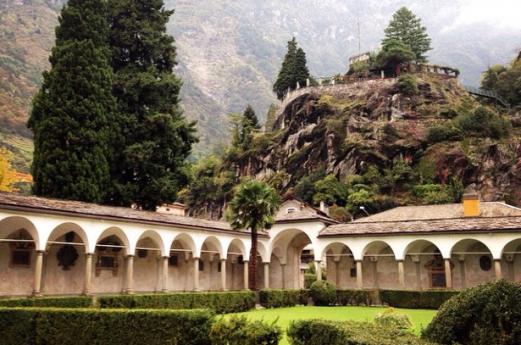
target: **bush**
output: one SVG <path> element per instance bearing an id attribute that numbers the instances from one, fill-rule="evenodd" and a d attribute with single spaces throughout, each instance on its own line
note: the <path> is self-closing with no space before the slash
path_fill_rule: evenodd
<path id="1" fill-rule="evenodd" d="M 139 295 L 123 295 L 99 297 L 98 300 L 100 308 L 134 308 L 173 309 L 193 309 L 202 308 L 214 310 L 217 313 L 230 313 L 247 311 L 255 307 L 255 293 L 248 291 L 242 291 L 240 292 L 225 292 L 191 293 L 161 294 Z"/>
<path id="2" fill-rule="evenodd" d="M 404 74 L 399 77 L 398 82 L 397 81 L 399 91 L 404 94 L 409 95 L 415 95 L 419 92 L 416 78 L 412 75 L 408 74 Z"/>
<path id="3" fill-rule="evenodd" d="M 73 297 L 55 297 L 33 298 L 2 299 L 0 299 L 0 307 L 47 307 L 70 308 L 86 308 L 91 307 L 93 303 L 93 299 L 91 297 L 83 296 L 77 296 Z"/>
<path id="4" fill-rule="evenodd" d="M 518 345 L 521 338 L 521 286 L 516 283 L 512 283 L 502 280 L 466 290 L 452 298 L 443 305 L 436 316 L 423 333 L 424 337 L 443 344 L 457 343 L 463 345 Z"/>
<path id="5" fill-rule="evenodd" d="M 458 128 L 456 128 L 450 125 L 440 125 L 433 127 L 429 128 L 426 140 L 427 142 L 432 144 L 446 141 L 459 140 L 461 134 Z"/>
<path id="6" fill-rule="evenodd" d="M 446 301 L 459 293 L 456 291 L 447 291 L 443 290 L 421 291 L 394 290 L 380 290 L 380 299 L 382 304 L 386 304 L 390 306 L 398 308 L 421 309 L 437 309 Z"/>
<path id="7" fill-rule="evenodd" d="M 307 305 L 309 294 L 307 290 L 300 290 L 296 289 L 294 290 L 272 289 L 264 289 L 259 291 L 260 303 L 264 308 L 273 308 L 286 307 L 299 305 Z"/>
<path id="8" fill-rule="evenodd" d="M 382 327 L 372 323 L 360 322 L 337 322 L 322 320 L 303 320 L 290 323 L 287 333 L 288 337 L 292 345 L 427 345 L 429 343 L 413 335 L 391 327 Z"/>
<path id="9" fill-rule="evenodd" d="M 336 289 L 334 285 L 326 280 L 317 281 L 312 284 L 310 288 L 310 295 L 313 300 L 314 304 L 318 306 L 325 306 L 334 305 L 336 301 Z"/>
<path id="10" fill-rule="evenodd" d="M 16 308 L 10 309 L 0 308 L 0 335 L 3 345 L 36 344 L 55 344 L 74 345 L 93 344 L 132 345 L 142 344 L 153 345 L 173 344 L 194 345 L 210 345 L 208 333 L 214 318 L 211 312 L 201 310 L 183 311 L 111 310 L 89 309 L 26 308 Z"/>
<path id="11" fill-rule="evenodd" d="M 351 305 L 365 305 L 370 306 L 378 303 L 378 290 L 336 290 L 336 296 L 337 304 L 342 306 Z"/>
<path id="12" fill-rule="evenodd" d="M 316 273 L 304 273 L 304 285 L 305 289 L 309 289 L 312 284 L 316 281 Z"/>
<path id="13" fill-rule="evenodd" d="M 481 106 L 472 112 L 463 114 L 459 116 L 454 120 L 456 124 L 463 132 L 480 137 L 488 137 L 498 139 L 509 136 L 511 126 L 509 121 L 486 107 Z"/>
<path id="14" fill-rule="evenodd" d="M 249 322 L 245 316 L 233 316 L 228 319 L 223 318 L 213 324 L 210 333 L 210 338 L 212 345 L 277 345 L 282 335 L 281 329 L 273 323 L 274 324 L 268 324 L 258 320 Z"/>
<path id="15" fill-rule="evenodd" d="M 407 330 L 412 327 L 412 323 L 408 316 L 404 314 L 396 312 L 393 308 L 389 308 L 384 311 L 376 315 L 374 321 L 376 324 L 385 328 L 392 328 L 402 330 Z"/>

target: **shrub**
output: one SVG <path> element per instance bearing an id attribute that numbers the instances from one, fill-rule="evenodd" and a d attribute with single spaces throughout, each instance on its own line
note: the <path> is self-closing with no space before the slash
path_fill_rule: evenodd
<path id="1" fill-rule="evenodd" d="M 307 289 L 309 289 L 313 282 L 314 283 L 316 280 L 316 273 L 305 273 L 304 276 L 304 287 Z"/>
<path id="2" fill-rule="evenodd" d="M 472 112 L 466 113 L 459 116 L 454 120 L 456 125 L 465 133 L 481 137 L 488 137 L 498 139 L 509 136 L 511 126 L 509 121 L 486 107 L 481 106 Z"/>
<path id="3" fill-rule="evenodd" d="M 382 327 L 372 323 L 360 322 L 338 322 L 322 320 L 303 320 L 290 323 L 287 334 L 292 345 L 426 345 L 430 343 L 413 335 L 391 327 Z"/>
<path id="4" fill-rule="evenodd" d="M 518 344 L 521 337 L 521 288 L 519 284 L 507 282 L 502 280 L 466 290 L 452 298 L 443 305 L 432 322 L 423 333 L 424 337 L 443 344 L 457 343 L 463 345 L 511 345 Z"/>
<path id="5" fill-rule="evenodd" d="M 198 293 L 188 293 L 137 295 L 124 295 L 99 297 L 98 301 L 101 308 L 139 308 L 168 309 L 191 309 L 204 308 L 213 310 L 217 313 L 229 313 L 246 311 L 255 307 L 255 293 L 248 291 L 241 291 L 239 292 L 220 292 Z"/>
<path id="6" fill-rule="evenodd" d="M 407 330 L 412 327 L 412 323 L 409 318 L 406 314 L 398 313 L 392 308 L 387 308 L 386 310 L 376 315 L 374 321 L 376 324 L 381 326 L 385 328 L 393 328 L 401 330 Z"/>
<path id="7" fill-rule="evenodd" d="M 83 296 L 77 296 L 73 297 L 55 297 L 33 298 L 2 299 L 0 299 L 0 307 L 47 307 L 70 308 L 84 308 L 91 307 L 93 303 L 93 299 L 91 297 Z"/>
<path id="8" fill-rule="evenodd" d="M 373 305 L 378 303 L 378 290 L 337 290 L 336 293 L 337 304 L 344 306 L 349 305 Z"/>
<path id="9" fill-rule="evenodd" d="M 262 289 L 259 293 L 260 304 L 266 308 L 274 308 L 294 306 L 299 304 L 303 305 L 307 305 L 307 301 L 309 297 L 308 291 L 295 289 L 296 290 L 270 289 Z"/>
<path id="10" fill-rule="evenodd" d="M 16 308 L 10 309 L 0 308 L 0 334 L 3 345 L 34 344 L 62 344 L 66 345 L 75 344 L 79 345 L 88 344 L 135 345 L 140 344 L 155 345 L 172 344 L 195 345 L 210 345 L 208 333 L 214 318 L 211 312 L 200 310 L 183 311 L 111 310 L 88 309 L 26 308 Z"/>
<path id="11" fill-rule="evenodd" d="M 434 204 L 443 204 L 455 202 L 454 198 L 450 191 L 446 186 L 438 184 L 424 184 L 413 187 L 413 194 L 421 200 L 423 204 L 433 205 Z"/>
<path id="12" fill-rule="evenodd" d="M 404 94 L 409 95 L 415 95 L 419 92 L 416 78 L 412 75 L 408 74 L 404 74 L 399 77 L 397 82 L 399 91 Z"/>
<path id="13" fill-rule="evenodd" d="M 391 290 L 380 290 L 380 299 L 382 304 L 386 304 L 390 306 L 398 308 L 421 309 L 437 309 L 446 301 L 457 294 L 457 291 L 434 290 L 428 291 Z"/>
<path id="14" fill-rule="evenodd" d="M 310 288 L 310 295 L 313 300 L 314 304 L 318 306 L 325 306 L 334 305 L 336 301 L 336 289 L 334 285 L 326 280 L 317 281 L 312 284 Z"/>
<path id="15" fill-rule="evenodd" d="M 427 142 L 432 144 L 441 142 L 446 141 L 459 140 L 461 134 L 458 128 L 450 125 L 440 125 L 429 128 L 426 140 Z"/>
<path id="16" fill-rule="evenodd" d="M 212 345 L 277 345 L 282 335 L 281 329 L 273 323 L 274 324 L 268 324 L 258 320 L 249 322 L 245 316 L 233 316 L 228 319 L 222 318 L 213 325 L 210 332 L 210 338 Z"/>

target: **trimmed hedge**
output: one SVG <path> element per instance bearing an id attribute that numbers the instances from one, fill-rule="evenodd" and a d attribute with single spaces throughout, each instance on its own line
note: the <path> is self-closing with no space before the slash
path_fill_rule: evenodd
<path id="1" fill-rule="evenodd" d="M 315 305 L 320 306 L 326 306 L 335 305 L 337 298 L 335 286 L 330 282 L 326 280 L 321 281 L 317 281 L 312 284 L 310 288 L 310 294 L 312 298 Z"/>
<path id="2" fill-rule="evenodd" d="M 428 345 L 430 343 L 402 330 L 379 326 L 372 323 L 348 321 L 346 322 L 340 322 L 321 320 L 302 320 L 293 322 L 288 327 L 287 335 L 292 345 Z"/>
<path id="3" fill-rule="evenodd" d="M 270 324 L 260 321 L 261 320 L 250 321 L 244 316 L 233 316 L 228 319 L 222 318 L 213 324 L 210 333 L 210 337 L 212 345 L 277 345 L 282 337 L 282 330 L 277 326 L 274 323 Z"/>
<path id="4" fill-rule="evenodd" d="M 378 290 L 351 290 L 336 290 L 337 300 L 337 304 L 342 306 L 353 305 L 364 305 L 368 306 L 375 305 L 379 304 L 379 295 Z"/>
<path id="5" fill-rule="evenodd" d="M 120 310 L 37 308 L 0 308 L 0 337 L 3 345 L 23 345 L 46 344 L 79 345 L 96 344 L 127 345 L 139 345 L 143 344 L 152 345 L 174 344 L 193 345 L 210 345 L 209 334 L 214 317 L 212 313 L 204 310 L 178 311 L 154 310 Z"/>
<path id="6" fill-rule="evenodd" d="M 101 308 L 126 308 L 130 309 L 134 308 L 147 309 L 196 309 L 201 308 L 210 309 L 218 313 L 233 313 L 247 311 L 255 307 L 255 293 L 250 291 L 242 291 L 240 292 L 225 292 L 191 293 L 161 294 L 139 295 L 128 295 L 104 296 L 98 298 L 98 303 Z"/>
<path id="7" fill-rule="evenodd" d="M 380 299 L 382 304 L 387 304 L 392 307 L 414 309 L 438 309 L 443 303 L 459 293 L 458 291 L 436 290 L 419 291 L 397 290 L 379 290 Z"/>
<path id="8" fill-rule="evenodd" d="M 308 303 L 309 294 L 308 290 L 300 289 L 289 290 L 277 289 L 264 289 L 259 291 L 260 303 L 263 307 L 268 308 L 273 308 L 286 307 L 298 305 L 307 305 Z"/>
<path id="9" fill-rule="evenodd" d="M 73 297 L 52 297 L 30 298 L 2 299 L 0 299 L 0 307 L 46 307 L 69 308 L 86 308 L 91 307 L 93 302 L 92 297 L 84 296 L 75 296 Z"/>

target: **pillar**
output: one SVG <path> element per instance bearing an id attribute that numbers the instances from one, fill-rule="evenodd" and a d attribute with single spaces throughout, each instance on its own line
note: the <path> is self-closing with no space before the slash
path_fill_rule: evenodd
<path id="1" fill-rule="evenodd" d="M 363 277 L 362 266 L 362 262 L 361 260 L 357 260 L 356 263 L 356 272 L 357 288 L 359 289 L 363 289 Z"/>
<path id="2" fill-rule="evenodd" d="M 221 278 L 221 287 L 222 291 L 226 291 L 227 290 L 226 281 L 227 276 L 226 273 L 226 259 L 222 259 L 220 260 Z"/>
<path id="3" fill-rule="evenodd" d="M 453 287 L 452 279 L 452 275 L 451 260 L 449 259 L 445 259 L 444 261 L 445 265 L 445 269 L 446 287 L 448 289 L 452 289 Z"/>
<path id="4" fill-rule="evenodd" d="M 316 275 L 316 279 L 317 281 L 321 281 L 322 279 L 322 272 L 321 261 L 317 260 L 315 261 Z"/>
<path id="5" fill-rule="evenodd" d="M 126 281 L 125 279 L 126 285 L 124 291 L 124 292 L 128 294 L 132 294 L 133 292 L 133 270 L 134 256 L 132 255 L 128 255 L 126 259 L 126 265 L 127 263 L 126 270 Z"/>
<path id="6" fill-rule="evenodd" d="M 193 291 L 199 291 L 199 261 L 200 259 L 196 257 L 194 257 L 193 260 L 193 266 L 194 270 L 193 279 Z"/>
<path id="7" fill-rule="evenodd" d="M 415 261 L 416 277 L 416 282 L 417 288 L 418 290 L 422 290 L 421 270 L 421 265 L 420 261 Z"/>
<path id="8" fill-rule="evenodd" d="M 495 277 L 497 280 L 502 279 L 502 272 L 501 265 L 501 261 L 500 259 L 496 259 L 495 261 L 494 259 Z"/>
<path id="9" fill-rule="evenodd" d="M 405 289 L 405 277 L 404 262 L 403 260 L 399 260 L 398 263 L 398 279 L 400 288 Z"/>
<path id="10" fill-rule="evenodd" d="M 265 262 L 264 264 L 263 262 L 264 270 L 264 287 L 265 289 L 269 289 L 269 280 L 270 282 L 269 275 L 269 267 L 270 263 L 269 262 Z"/>
<path id="11" fill-rule="evenodd" d="M 340 285 L 340 274 L 339 267 L 340 261 L 339 263 L 340 258 L 336 258 L 334 259 L 335 271 L 335 284 L 338 289 Z"/>
<path id="12" fill-rule="evenodd" d="M 245 260 L 243 261 L 244 263 L 244 288 L 245 290 L 249 289 L 249 261 Z"/>
<path id="13" fill-rule="evenodd" d="M 286 286 L 285 281 L 285 268 L 286 264 L 284 263 L 282 263 L 280 264 L 281 268 L 282 284 L 282 289 L 285 289 Z"/>
<path id="14" fill-rule="evenodd" d="M 41 285 L 42 277 L 43 261 L 43 257 L 44 251 L 36 251 L 36 258 L 34 274 L 34 282 L 33 295 L 36 296 L 41 296 Z"/>
<path id="15" fill-rule="evenodd" d="M 465 261 L 465 257 L 464 255 L 460 255 L 460 256 L 458 259 L 460 266 L 460 274 L 461 284 L 461 288 L 464 289 L 466 288 L 466 276 Z"/>
<path id="16" fill-rule="evenodd" d="M 169 256 L 163 256 L 162 259 L 162 287 L 161 291 L 163 292 L 167 292 L 168 290 L 167 284 L 168 284 L 169 263 Z"/>
<path id="17" fill-rule="evenodd" d="M 88 296 L 91 292 L 91 288 L 92 270 L 92 266 L 93 254 L 91 253 L 87 253 L 86 256 L 85 265 L 84 286 L 83 294 Z"/>

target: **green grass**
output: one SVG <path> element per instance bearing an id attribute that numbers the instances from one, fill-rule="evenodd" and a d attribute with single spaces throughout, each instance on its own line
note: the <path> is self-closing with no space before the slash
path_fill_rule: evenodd
<path id="1" fill-rule="evenodd" d="M 358 321 L 372 321 L 376 314 L 386 309 L 383 307 L 325 307 L 302 306 L 297 307 L 266 309 L 262 309 L 236 314 L 234 315 L 243 315 L 252 320 L 262 320 L 270 323 L 275 321 L 285 332 L 291 321 L 306 319 L 323 319 L 339 321 L 351 320 Z M 396 309 L 396 311 L 407 314 L 413 323 L 413 329 L 416 334 L 420 333 L 421 329 L 426 327 L 431 321 L 436 314 L 436 310 L 400 309 Z M 287 345 L 288 343 L 285 337 L 280 344 Z"/>

